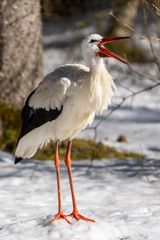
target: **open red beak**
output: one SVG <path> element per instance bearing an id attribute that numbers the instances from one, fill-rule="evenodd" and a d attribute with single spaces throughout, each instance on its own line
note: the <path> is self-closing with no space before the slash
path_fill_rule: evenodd
<path id="1" fill-rule="evenodd" d="M 121 58 L 109 50 L 104 47 L 104 44 L 110 43 L 111 42 L 120 40 L 132 38 L 129 36 L 125 36 L 127 37 L 118 37 L 106 38 L 102 38 L 101 42 L 98 45 L 98 46 L 100 50 L 100 52 L 98 52 L 98 55 L 101 57 L 111 57 L 123 63 L 128 64 L 125 60 Z"/>

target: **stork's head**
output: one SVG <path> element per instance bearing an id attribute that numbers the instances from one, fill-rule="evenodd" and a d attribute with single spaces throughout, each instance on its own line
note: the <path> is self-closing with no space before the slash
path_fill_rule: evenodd
<path id="1" fill-rule="evenodd" d="M 106 48 L 105 49 L 104 44 L 108 44 L 107 43 L 119 40 L 130 38 L 131 37 L 118 37 L 108 38 L 104 38 L 98 34 L 91 34 L 84 39 L 82 43 L 82 51 L 85 61 L 90 65 L 95 65 L 102 60 L 99 60 L 105 57 L 111 57 L 117 60 L 126 64 L 127 64 L 127 62 L 112 52 Z"/>

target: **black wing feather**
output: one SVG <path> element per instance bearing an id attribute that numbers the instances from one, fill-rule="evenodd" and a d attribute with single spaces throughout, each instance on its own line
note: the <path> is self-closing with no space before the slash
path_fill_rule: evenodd
<path id="1" fill-rule="evenodd" d="M 34 94 L 35 90 L 28 96 L 28 97 L 24 106 L 22 110 L 22 116 L 21 114 L 22 120 L 22 126 L 20 135 L 17 142 L 18 142 L 20 138 L 21 138 L 28 133 L 33 130 L 50 121 L 52 121 L 58 118 L 58 117 L 61 113 L 63 108 L 63 105 L 59 111 L 57 108 L 55 109 L 46 110 L 42 108 L 39 108 L 35 109 L 29 106 L 29 101 L 32 95 Z"/>

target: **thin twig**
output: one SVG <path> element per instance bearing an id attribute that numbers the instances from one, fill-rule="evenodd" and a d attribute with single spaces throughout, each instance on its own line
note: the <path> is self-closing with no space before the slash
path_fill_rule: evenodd
<path id="1" fill-rule="evenodd" d="M 144 17 L 144 22 L 146 31 L 145 32 L 149 43 L 152 54 L 157 67 L 160 73 L 160 63 L 159 63 L 156 55 L 155 55 L 153 47 L 152 42 L 150 39 L 150 37 L 148 33 L 148 24 L 146 12 L 145 8 L 143 9 L 144 15 L 143 13 Z"/>
<path id="2" fill-rule="evenodd" d="M 139 76 L 139 77 L 143 79 L 147 79 L 151 81 L 156 82 L 156 83 L 160 81 L 160 78 L 158 81 L 157 78 L 153 77 L 152 76 L 143 74 L 138 71 L 134 69 L 133 69 L 131 65 L 129 65 L 129 70 L 131 74 L 135 74 Z"/>
<path id="3" fill-rule="evenodd" d="M 159 86 L 160 86 L 160 82 L 159 82 L 155 84 L 142 89 L 136 92 L 134 92 L 130 94 L 125 97 L 124 96 L 119 104 L 118 103 L 116 107 L 112 108 L 110 112 L 102 118 L 100 122 L 95 125 L 97 126 L 95 126 L 91 129 L 96 129 L 101 125 L 103 121 L 109 118 L 111 114 L 117 110 L 117 109 L 121 107 L 124 102 L 130 98 L 138 95 L 142 93 L 153 89 Z"/>
<path id="4" fill-rule="evenodd" d="M 135 31 L 132 27 L 125 23 L 121 21 L 118 17 L 114 15 L 113 11 L 112 10 L 107 13 L 115 19 L 115 20 L 123 25 L 133 32 L 135 32 Z"/>

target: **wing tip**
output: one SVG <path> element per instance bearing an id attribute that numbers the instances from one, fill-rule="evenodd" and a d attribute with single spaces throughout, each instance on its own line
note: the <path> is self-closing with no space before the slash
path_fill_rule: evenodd
<path id="1" fill-rule="evenodd" d="M 23 158 L 19 157 L 15 157 L 15 164 L 16 164 L 23 160 Z"/>

